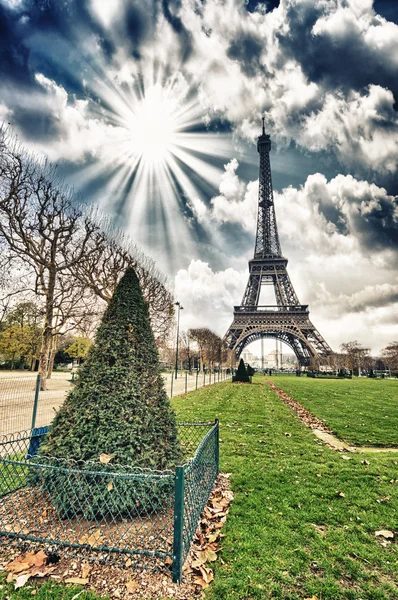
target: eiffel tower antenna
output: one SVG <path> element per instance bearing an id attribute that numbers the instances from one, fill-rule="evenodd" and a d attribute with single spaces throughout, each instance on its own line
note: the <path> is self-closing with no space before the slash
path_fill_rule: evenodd
<path id="1" fill-rule="evenodd" d="M 326 357 L 333 351 L 310 321 L 308 305 L 301 305 L 289 277 L 287 270 L 288 261 L 282 254 L 277 227 L 274 203 L 270 161 L 271 140 L 269 135 L 265 133 L 265 118 L 262 116 L 262 132 L 257 141 L 257 147 L 260 157 L 258 213 L 254 257 L 249 262 L 249 278 L 241 305 L 234 307 L 234 319 L 224 338 L 230 349 L 235 351 L 237 358 L 248 344 L 260 338 L 267 337 L 282 341 L 292 348 L 301 366 L 308 366 L 313 358 Z M 265 285 L 273 286 L 276 301 L 274 305 L 259 305 L 261 288 Z"/>

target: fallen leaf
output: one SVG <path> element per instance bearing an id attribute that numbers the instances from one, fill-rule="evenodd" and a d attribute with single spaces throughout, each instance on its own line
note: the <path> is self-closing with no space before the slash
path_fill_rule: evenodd
<path id="1" fill-rule="evenodd" d="M 138 582 L 134 580 L 131 580 L 126 583 L 126 588 L 129 593 L 134 594 L 137 590 L 139 586 Z"/>
<path id="2" fill-rule="evenodd" d="M 45 551 L 40 551 L 36 553 L 37 554 L 31 553 L 26 555 L 26 557 L 33 567 L 34 566 L 42 566 L 46 564 L 47 560 L 47 555 L 43 552 Z"/>
<path id="3" fill-rule="evenodd" d="M 17 589 L 21 588 L 26 584 L 30 577 L 30 574 L 25 574 L 17 577 L 15 584 L 15 589 Z"/>
<path id="4" fill-rule="evenodd" d="M 209 583 L 214 580 L 213 570 L 204 566 L 201 566 L 199 570 L 200 570 L 202 577 L 206 582 L 207 583 Z"/>
<path id="5" fill-rule="evenodd" d="M 337 496 L 344 498 L 345 496 L 345 494 L 343 492 L 339 491 L 336 492 Z"/>
<path id="6" fill-rule="evenodd" d="M 132 564 L 132 560 L 129 558 L 128 558 L 125 563 L 125 567 L 130 567 Z"/>
<path id="7" fill-rule="evenodd" d="M 107 487 L 108 491 L 112 491 L 114 487 L 112 482 L 110 482 L 112 481 L 108 482 Z"/>
<path id="8" fill-rule="evenodd" d="M 217 531 L 217 532 L 211 534 L 208 538 L 208 543 L 210 544 L 216 541 L 220 536 L 220 532 Z"/>
<path id="9" fill-rule="evenodd" d="M 81 576 L 84 579 L 88 578 L 88 576 L 92 569 L 91 565 L 84 563 L 82 567 Z"/>
<path id="10" fill-rule="evenodd" d="M 387 539 L 392 539 L 394 538 L 394 534 L 392 531 L 386 530 L 380 530 L 375 532 L 375 536 L 378 537 L 383 537 Z"/>
<path id="11" fill-rule="evenodd" d="M 79 543 L 82 544 L 86 544 L 90 546 L 94 546 L 98 544 L 103 540 L 103 536 L 101 534 L 101 530 L 99 529 L 94 532 L 94 533 L 90 534 L 86 534 L 79 539 Z"/>
<path id="12" fill-rule="evenodd" d="M 201 589 L 205 589 L 210 585 L 202 578 L 197 576 L 197 577 L 194 578 L 194 583 L 201 586 L 203 588 Z"/>
<path id="13" fill-rule="evenodd" d="M 369 465 L 371 463 L 367 460 L 363 460 L 362 462 L 361 460 L 361 464 L 365 465 Z"/>
<path id="14" fill-rule="evenodd" d="M 345 460 L 350 460 L 353 458 L 345 455 L 342 455 L 341 458 Z"/>
<path id="15" fill-rule="evenodd" d="M 388 496 L 375 500 L 379 503 L 387 503 L 389 502 L 391 498 L 390 496 Z"/>
<path id="16" fill-rule="evenodd" d="M 173 562 L 171 558 L 170 557 L 166 557 L 165 561 L 164 561 L 166 565 L 172 565 Z"/>
<path id="17" fill-rule="evenodd" d="M 99 457 L 100 463 L 104 464 L 108 464 L 114 457 L 113 455 L 105 454 L 107 453 L 102 453 Z"/>
<path id="18" fill-rule="evenodd" d="M 15 574 L 29 569 L 30 567 L 29 563 L 20 561 L 17 559 L 13 561 L 13 562 L 6 566 L 6 570 L 10 571 L 10 572 Z"/>
<path id="19" fill-rule="evenodd" d="M 26 555 L 20 556 L 15 559 L 6 566 L 6 570 L 10 571 L 14 573 L 19 573 L 23 571 L 27 570 L 32 567 L 40 567 L 46 564 L 47 559 L 47 555 L 42 551 L 35 553 L 27 553 Z"/>
<path id="20" fill-rule="evenodd" d="M 217 560 L 217 553 L 212 550 L 206 549 L 205 554 L 206 556 L 206 560 L 210 562 L 213 562 Z"/>
<path id="21" fill-rule="evenodd" d="M 206 552 L 204 551 L 199 551 L 195 553 L 196 555 L 197 563 L 198 561 L 201 565 L 205 563 L 207 559 L 206 556 Z"/>
<path id="22" fill-rule="evenodd" d="M 79 585 L 87 585 L 89 582 L 90 581 L 86 578 L 74 577 L 72 577 L 67 579 L 63 582 L 67 583 Z"/>

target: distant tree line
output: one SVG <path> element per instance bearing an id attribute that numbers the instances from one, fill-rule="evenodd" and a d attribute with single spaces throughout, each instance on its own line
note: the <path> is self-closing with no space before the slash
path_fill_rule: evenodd
<path id="1" fill-rule="evenodd" d="M 207 328 L 193 328 L 179 332 L 179 363 L 182 368 L 189 370 L 195 369 L 204 370 L 213 370 L 221 366 L 226 367 L 230 367 L 235 365 L 235 359 L 234 354 L 227 347 L 224 341 L 215 333 Z M 162 346 L 160 350 L 160 356 L 162 361 L 173 367 L 175 363 L 176 332 L 173 330 L 167 341 Z"/>
<path id="2" fill-rule="evenodd" d="M 146 300 L 149 305 L 150 317 L 155 336 L 160 340 L 166 337 L 173 322 L 174 309 L 173 296 L 164 277 L 156 268 L 154 262 L 140 251 L 127 236 L 113 228 L 108 220 L 96 212 L 87 208 L 62 179 L 56 166 L 27 152 L 8 128 L 3 126 L 0 131 L 0 353 L 9 357 L 13 363 L 18 356 L 20 362 L 38 360 L 43 389 L 51 373 L 60 338 L 72 331 L 87 338 L 95 330 L 99 320 L 112 295 L 117 283 L 129 265 L 135 268 Z M 23 324 L 17 314 L 21 309 L 25 315 Z"/>
<path id="3" fill-rule="evenodd" d="M 392 370 L 398 372 L 398 342 L 394 341 L 382 350 L 379 356 L 371 356 L 369 348 L 364 347 L 356 340 L 341 344 L 339 353 L 333 353 L 326 359 L 313 359 L 311 367 L 317 369 L 321 366 L 327 366 L 337 371 L 344 370 L 348 370 L 357 375 L 362 372 L 370 373 L 374 371 Z"/>

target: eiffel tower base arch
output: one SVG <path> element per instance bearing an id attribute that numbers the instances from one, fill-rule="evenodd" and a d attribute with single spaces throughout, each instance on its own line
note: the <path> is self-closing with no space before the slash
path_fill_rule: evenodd
<path id="1" fill-rule="evenodd" d="M 293 307 L 288 306 L 280 307 L 271 307 L 275 310 L 261 310 L 269 307 L 250 307 L 239 306 L 234 309 L 234 319 L 226 335 L 225 340 L 229 348 L 234 351 L 238 359 L 245 347 L 254 341 L 263 338 L 273 338 L 284 342 L 292 349 L 296 356 L 300 366 L 305 367 L 310 365 L 313 358 L 326 358 L 330 352 L 329 347 L 309 319 L 309 313 L 305 305 Z"/>

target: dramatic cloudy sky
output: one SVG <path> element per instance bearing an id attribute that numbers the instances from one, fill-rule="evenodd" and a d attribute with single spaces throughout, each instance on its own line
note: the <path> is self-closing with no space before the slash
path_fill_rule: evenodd
<path id="1" fill-rule="evenodd" d="M 343 342 L 357 339 L 375 352 L 398 337 L 398 168 L 398 2 L 394 0 L 33 0 L 0 0 L 0 119 L 10 122 L 26 145 L 58 162 L 66 177 L 88 203 L 96 203 L 133 237 L 169 276 L 184 307 L 182 326 L 209 326 L 223 335 L 232 317 L 232 306 L 240 303 L 247 277 L 247 262 L 253 252 L 258 184 L 258 157 L 254 143 L 260 131 L 260 115 L 265 114 L 266 127 L 273 140 L 271 157 L 276 207 L 282 249 L 289 262 L 290 275 L 301 302 L 310 304 L 312 319 L 334 350 Z"/>

